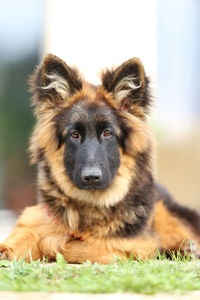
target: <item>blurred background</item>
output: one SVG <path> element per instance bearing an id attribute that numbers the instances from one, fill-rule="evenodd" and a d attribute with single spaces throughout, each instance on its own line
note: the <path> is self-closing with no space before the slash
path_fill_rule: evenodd
<path id="1" fill-rule="evenodd" d="M 89 81 L 99 84 L 98 73 L 103 67 L 117 65 L 134 56 L 140 57 L 145 67 L 147 74 L 151 77 L 153 93 L 156 101 L 150 118 L 150 122 L 158 143 L 156 159 L 156 176 L 173 194 L 179 202 L 200 209 L 200 54 L 200 0 L 103 0 L 99 1 L 85 0 L 75 0 L 71 1 L 61 0 L 8 0 L 1 1 L 0 16 L 0 210 L 0 227 L 7 210 L 18 212 L 24 207 L 36 203 L 36 193 L 35 189 L 36 173 L 35 167 L 29 165 L 27 150 L 28 140 L 34 125 L 34 121 L 29 103 L 30 96 L 28 92 L 27 78 L 46 53 L 51 52 L 61 57 L 70 65 L 77 65 Z"/>

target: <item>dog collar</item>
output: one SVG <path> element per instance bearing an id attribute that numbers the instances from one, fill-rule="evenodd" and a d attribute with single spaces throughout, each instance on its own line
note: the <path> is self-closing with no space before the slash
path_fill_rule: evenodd
<path id="1" fill-rule="evenodd" d="M 56 226 L 62 225 L 61 224 L 61 223 L 57 217 L 56 219 L 49 207 L 47 203 L 43 203 L 43 207 L 45 211 L 47 216 L 51 219 Z M 82 241 L 85 239 L 78 233 L 74 232 L 68 232 L 69 236 L 70 234 L 71 239 L 76 239 Z"/>

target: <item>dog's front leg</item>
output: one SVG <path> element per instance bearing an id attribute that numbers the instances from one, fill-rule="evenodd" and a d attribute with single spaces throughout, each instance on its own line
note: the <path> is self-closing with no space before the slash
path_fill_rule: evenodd
<path id="1" fill-rule="evenodd" d="M 94 240 L 96 239 L 87 239 L 85 240 L 73 240 L 67 243 L 64 248 L 60 251 L 67 262 L 74 263 L 79 263 L 84 262 L 89 260 L 93 263 L 95 262 L 104 264 L 108 264 L 115 261 L 117 257 L 121 257 L 121 259 L 124 255 L 122 251 L 109 247 L 105 241 L 100 239 Z"/>
<path id="2" fill-rule="evenodd" d="M 28 263 L 31 259 L 35 260 L 41 258 L 40 251 L 38 245 L 38 241 L 39 239 L 38 234 L 29 228 L 28 227 L 16 226 L 13 230 L 11 234 L 5 241 L 3 244 L 0 244 L 0 259 L 12 260 L 15 259 L 19 260 L 24 258 Z"/>
<path id="3" fill-rule="evenodd" d="M 116 261 L 117 258 L 123 258 L 132 256 L 135 259 L 143 259 L 150 258 L 156 255 L 157 251 L 159 247 L 159 242 L 156 236 L 147 236 L 142 235 L 141 237 L 131 238 L 127 239 L 123 238 L 99 239 L 95 239 L 75 240 L 66 243 L 65 247 L 61 251 L 66 261 L 73 263 L 78 263 L 83 262 L 89 260 L 94 263 L 94 262 L 106 264 Z"/>
<path id="4" fill-rule="evenodd" d="M 40 236 L 43 231 L 46 231 L 47 225 L 45 228 L 45 222 L 48 223 L 49 221 L 41 205 L 37 205 L 30 207 L 26 208 L 18 220 L 16 225 L 11 233 L 8 237 L 3 244 L 0 244 L 0 259 L 14 260 L 13 259 L 21 259 L 25 258 L 26 261 L 30 261 L 31 259 L 36 260 L 43 257 L 42 256 L 39 246 Z"/>

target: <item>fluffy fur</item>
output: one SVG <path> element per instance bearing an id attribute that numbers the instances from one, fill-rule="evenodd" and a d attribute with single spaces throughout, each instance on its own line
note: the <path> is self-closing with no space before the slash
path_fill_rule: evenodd
<path id="1" fill-rule="evenodd" d="M 168 193 L 154 181 L 152 162 L 154 143 L 153 138 L 149 130 L 146 118 L 151 102 L 149 90 L 149 81 L 146 75 L 142 64 L 137 57 L 129 60 L 116 69 L 103 71 L 102 76 L 102 84 L 98 86 L 93 86 L 82 79 L 78 72 L 67 65 L 60 59 L 52 55 L 47 55 L 43 62 L 35 71 L 30 80 L 31 90 L 33 94 L 32 103 L 35 107 L 35 115 L 38 121 L 30 141 L 31 162 L 38 164 L 38 200 L 40 204 L 25 209 L 11 234 L 0 247 L 0 259 L 21 259 L 25 255 L 27 260 L 48 257 L 49 261 L 55 259 L 57 251 L 62 253 L 66 261 L 76 263 L 88 260 L 101 263 L 110 263 L 116 257 L 132 256 L 142 259 L 156 255 L 157 250 L 168 252 L 175 251 L 190 252 L 190 243 L 195 246 L 195 254 L 199 257 L 200 238 L 200 217 L 198 213 L 176 204 Z M 86 165 L 92 171 L 100 170 L 102 178 L 93 175 L 87 178 L 91 184 L 83 182 L 82 172 Z M 82 153 L 80 158 L 77 153 Z"/>

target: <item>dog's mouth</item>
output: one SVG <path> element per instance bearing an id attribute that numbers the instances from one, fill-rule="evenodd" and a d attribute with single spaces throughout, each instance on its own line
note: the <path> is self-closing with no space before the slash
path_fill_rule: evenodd
<path id="1" fill-rule="evenodd" d="M 110 183 L 108 182 L 102 182 L 100 183 L 86 183 L 88 184 L 84 183 L 78 184 L 77 187 L 82 190 L 94 191 L 97 190 L 104 190 L 109 187 Z"/>
<path id="2" fill-rule="evenodd" d="M 80 189 L 85 190 L 95 191 L 96 190 L 103 190 L 107 188 L 108 187 L 104 185 L 90 184 L 89 185 L 85 185 L 78 188 Z"/>

